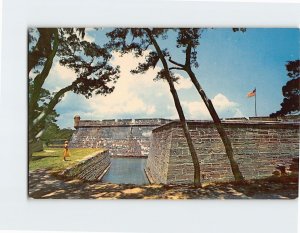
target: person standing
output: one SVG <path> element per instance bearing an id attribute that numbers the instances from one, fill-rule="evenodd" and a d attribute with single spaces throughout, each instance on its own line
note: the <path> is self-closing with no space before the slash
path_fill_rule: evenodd
<path id="1" fill-rule="evenodd" d="M 65 158 L 70 157 L 70 155 L 68 141 L 65 141 L 64 145 L 63 160 L 66 161 L 68 160 Z"/>

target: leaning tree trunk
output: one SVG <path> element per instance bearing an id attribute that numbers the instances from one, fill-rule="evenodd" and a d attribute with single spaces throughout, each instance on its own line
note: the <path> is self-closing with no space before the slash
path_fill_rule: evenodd
<path id="1" fill-rule="evenodd" d="M 34 127 L 36 123 L 34 123 L 34 115 L 35 111 L 38 106 L 38 102 L 40 97 L 40 93 L 43 85 L 49 73 L 53 63 L 53 61 L 58 49 L 59 41 L 58 30 L 54 28 L 53 32 L 51 32 L 54 36 L 53 47 L 52 51 L 49 53 L 42 70 L 35 78 L 33 82 L 33 91 L 32 95 L 28 99 L 28 159 L 31 160 L 32 158 L 32 144 L 34 143 L 35 139 Z M 29 54 L 28 61 L 28 75 L 34 66 L 36 61 L 34 61 L 30 58 Z"/>
<path id="2" fill-rule="evenodd" d="M 38 103 L 43 84 L 48 76 L 53 64 L 53 61 L 57 52 L 59 44 L 59 37 L 57 28 L 54 32 L 54 35 L 53 48 L 51 52 L 46 59 L 44 66 L 41 72 L 34 78 L 33 83 L 33 90 L 29 100 L 29 104 L 28 108 L 29 114 L 29 118 L 33 118 L 34 112 L 38 106 Z M 29 74 L 30 70 L 28 70 Z"/>
<path id="3" fill-rule="evenodd" d="M 187 72 L 196 88 L 198 92 L 202 98 L 213 120 L 215 125 L 224 145 L 228 159 L 229 159 L 231 167 L 235 180 L 238 181 L 244 180 L 244 178 L 241 172 L 237 163 L 234 158 L 233 151 L 230 139 L 228 137 L 221 123 L 221 121 L 210 99 L 208 99 L 205 93 L 197 79 L 194 73 L 191 69 L 187 69 Z"/>
<path id="4" fill-rule="evenodd" d="M 28 159 L 29 161 L 32 160 L 33 150 L 33 141 L 29 139 L 28 142 Z"/>
<path id="5" fill-rule="evenodd" d="M 154 46 L 163 65 L 164 69 L 166 73 L 166 78 L 170 88 L 170 91 L 172 95 L 175 105 L 176 109 L 178 113 L 185 137 L 187 141 L 188 145 L 191 155 L 194 167 L 194 184 L 196 188 L 201 187 L 200 176 L 200 167 L 199 162 L 195 148 L 192 141 L 191 135 L 190 135 L 188 127 L 178 95 L 176 89 L 175 89 L 173 81 L 169 72 L 168 65 L 162 52 L 150 29 L 145 29 L 151 41 Z"/>

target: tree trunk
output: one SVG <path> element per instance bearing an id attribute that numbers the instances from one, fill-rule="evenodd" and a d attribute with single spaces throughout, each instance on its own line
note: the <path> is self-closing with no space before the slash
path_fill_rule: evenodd
<path id="1" fill-rule="evenodd" d="M 41 57 L 46 57 L 49 55 L 47 54 L 51 52 L 51 38 L 56 29 L 54 28 L 37 28 L 37 29 L 39 33 L 39 37 L 37 42 L 32 51 L 28 51 L 28 74 L 38 63 Z M 28 34 L 28 39 L 29 37 L 29 32 Z M 28 40 L 28 44 L 29 46 L 29 42 Z"/>
<path id="2" fill-rule="evenodd" d="M 58 103 L 63 95 L 67 92 L 72 90 L 78 81 L 74 81 L 72 84 L 64 88 L 63 88 L 55 94 L 53 98 L 50 101 L 48 105 L 45 110 L 42 111 L 36 118 L 32 120 L 31 125 L 32 123 L 31 127 L 35 127 L 38 123 L 45 119 L 48 115 L 54 108 Z"/>
<path id="3" fill-rule="evenodd" d="M 218 115 L 210 99 L 208 99 L 204 91 L 198 81 L 195 75 L 191 69 L 186 70 L 196 88 L 198 92 L 202 98 L 213 120 L 215 125 L 224 145 L 228 159 L 229 159 L 231 167 L 235 180 L 238 181 L 244 180 L 244 178 L 241 172 L 237 163 L 234 158 L 233 151 L 230 139 L 228 137 L 222 125 Z"/>
<path id="4" fill-rule="evenodd" d="M 46 61 L 45 62 L 43 69 L 35 78 L 33 82 L 33 92 L 29 100 L 29 118 L 32 118 L 34 114 L 35 109 L 37 108 L 41 90 L 44 83 L 49 73 L 53 63 L 54 58 L 58 49 L 59 41 L 58 32 L 57 28 L 54 32 L 54 37 L 53 48 Z M 29 69 L 28 74 L 30 71 Z"/>
<path id="5" fill-rule="evenodd" d="M 40 95 L 41 89 L 49 73 L 53 63 L 54 58 L 58 49 L 59 39 L 58 35 L 58 31 L 57 29 L 53 29 L 53 31 L 48 33 L 53 33 L 54 35 L 53 48 L 51 52 L 49 53 L 46 61 L 44 65 L 43 69 L 40 74 L 37 75 L 34 80 L 34 87 L 33 94 L 30 96 L 28 110 L 28 159 L 31 160 L 32 158 L 32 152 L 33 154 L 32 146 L 35 140 L 34 123 L 34 119 L 33 119 L 35 111 L 36 107 L 37 108 Z M 35 65 L 36 61 L 30 58 L 30 54 L 29 53 L 28 60 L 28 75 L 30 71 Z M 48 39 L 50 39 L 50 35 Z"/>
<path id="6" fill-rule="evenodd" d="M 147 28 L 148 29 L 145 29 L 150 39 L 156 50 L 163 65 L 166 75 L 167 81 L 169 85 L 171 94 L 172 94 L 176 109 L 178 113 L 180 120 L 181 125 L 183 129 L 184 134 L 188 144 L 189 149 L 191 154 L 192 160 L 194 167 L 194 184 L 196 188 L 197 188 L 201 187 L 200 176 L 200 167 L 199 162 L 195 148 L 193 144 L 191 136 L 186 121 L 179 98 L 172 79 L 171 74 L 170 76 L 168 65 L 162 52 L 157 42 L 153 36 L 151 30 Z"/>
<path id="7" fill-rule="evenodd" d="M 32 160 L 32 156 L 33 152 L 32 147 L 32 143 L 28 142 L 28 161 Z"/>

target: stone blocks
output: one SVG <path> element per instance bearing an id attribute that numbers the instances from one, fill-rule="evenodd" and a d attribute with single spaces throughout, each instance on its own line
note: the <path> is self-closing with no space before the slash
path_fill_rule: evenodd
<path id="1" fill-rule="evenodd" d="M 70 141 L 70 148 L 105 148 L 109 150 L 112 157 L 136 157 L 147 158 L 148 154 L 149 154 L 150 140 L 152 129 L 165 123 L 171 121 L 164 119 L 123 119 L 121 120 L 113 120 L 91 121 L 80 121 L 77 128 Z"/>
<path id="2" fill-rule="evenodd" d="M 82 160 L 77 164 L 63 171 L 62 175 L 68 177 L 74 177 L 78 178 L 82 180 L 91 181 L 95 181 L 102 177 L 107 170 L 111 162 L 110 161 L 110 156 L 108 150 L 106 150 L 102 152 L 96 152 L 87 157 Z"/>
<path id="3" fill-rule="evenodd" d="M 299 157 L 299 123 L 270 122 L 266 123 L 255 119 L 255 121 L 233 121 L 223 122 L 223 126 L 228 135 L 231 140 L 235 158 L 245 179 L 261 178 L 271 176 L 275 169 L 277 164 L 282 164 L 288 167 L 292 164 L 292 160 Z M 165 183 L 170 184 L 189 183 L 193 183 L 193 175 L 194 169 L 186 140 L 179 122 L 172 122 L 153 130 L 150 151 L 145 170 L 152 183 Z M 234 179 L 228 159 L 226 155 L 224 146 L 213 123 L 206 121 L 189 121 L 188 125 L 198 156 L 200 163 L 202 182 L 222 181 L 230 181 Z"/>

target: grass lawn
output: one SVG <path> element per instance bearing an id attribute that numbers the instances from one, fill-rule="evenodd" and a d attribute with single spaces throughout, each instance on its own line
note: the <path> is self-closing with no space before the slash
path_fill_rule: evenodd
<path id="1" fill-rule="evenodd" d="M 74 148 L 69 149 L 71 154 L 71 156 L 67 158 L 70 161 L 63 161 L 63 148 L 44 148 L 44 151 L 38 152 L 33 153 L 33 157 L 31 161 L 29 163 L 29 171 L 33 171 L 37 169 L 50 169 L 56 172 L 62 171 L 63 170 L 71 165 L 75 164 L 80 160 L 85 157 L 97 151 L 103 151 L 103 149 L 97 148 Z"/>

